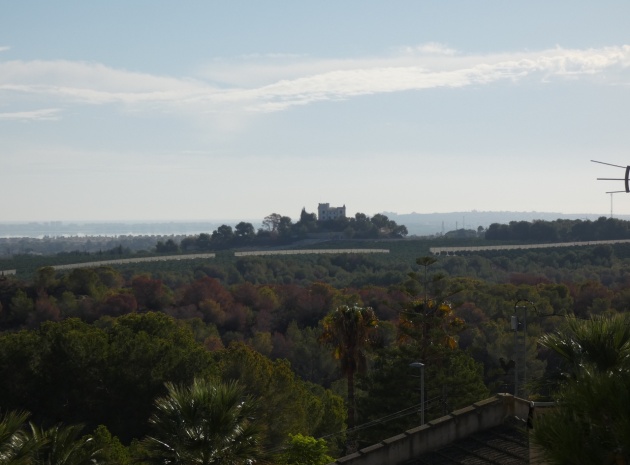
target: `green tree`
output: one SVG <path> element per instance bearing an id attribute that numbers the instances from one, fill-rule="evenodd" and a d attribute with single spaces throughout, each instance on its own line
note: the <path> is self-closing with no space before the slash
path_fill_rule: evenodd
<path id="1" fill-rule="evenodd" d="M 34 302 L 23 289 L 18 289 L 10 302 L 9 310 L 9 314 L 7 319 L 9 324 L 14 325 L 20 325 L 26 322 L 30 314 L 34 313 L 35 306 Z"/>
<path id="2" fill-rule="evenodd" d="M 317 229 L 317 213 L 307 213 L 304 207 L 300 214 L 300 218 L 296 226 L 304 227 L 307 232 L 316 231 Z"/>
<path id="3" fill-rule="evenodd" d="M 164 394 L 164 382 L 189 383 L 197 376 L 203 376 L 216 373 L 212 366 L 211 354 L 206 351 L 203 346 L 194 340 L 194 336 L 189 328 L 166 315 L 158 313 L 145 314 L 130 314 L 114 319 L 102 319 L 98 323 L 108 340 L 106 365 L 100 375 L 105 383 L 104 402 L 92 424 L 104 424 L 117 436 L 126 443 L 133 438 L 140 438 L 146 431 L 146 420 L 150 414 L 155 397 Z"/>
<path id="4" fill-rule="evenodd" d="M 397 225 L 394 221 L 394 225 L 391 229 L 390 236 L 398 238 L 402 238 L 407 236 L 408 234 L 408 230 L 406 226 L 404 225 Z"/>
<path id="5" fill-rule="evenodd" d="M 325 465 L 335 460 L 327 454 L 327 445 L 325 439 L 316 439 L 312 437 L 299 434 L 294 435 L 290 434 L 290 439 L 285 451 L 281 454 L 280 461 L 283 465 Z"/>
<path id="6" fill-rule="evenodd" d="M 277 335 L 277 341 L 281 338 L 282 344 L 273 355 L 278 358 L 286 358 L 291 364 L 292 370 L 296 372 L 302 379 L 328 387 L 339 377 L 339 370 L 337 364 L 329 350 L 319 342 L 320 334 L 320 329 L 309 327 L 300 329 L 295 321 L 289 324 L 284 336 Z"/>
<path id="7" fill-rule="evenodd" d="M 240 245 L 245 244 L 251 242 L 255 237 L 255 230 L 252 224 L 247 222 L 239 222 L 235 227 L 234 234 L 235 238 Z"/>
<path id="8" fill-rule="evenodd" d="M 556 407 L 536 419 L 534 425 L 534 439 L 543 449 L 549 464 L 630 464 L 630 318 L 624 314 L 608 317 L 599 317 L 588 320 L 568 319 L 566 328 L 542 337 L 540 343 L 560 356 L 564 362 L 564 377 L 556 396 Z"/>
<path id="9" fill-rule="evenodd" d="M 149 420 L 152 432 L 144 441 L 149 463 L 162 465 L 166 464 L 181 465 L 197 464 L 202 465 L 228 465 L 253 464 L 263 457 L 260 439 L 260 429 L 253 419 L 256 415 L 256 405 L 253 399 L 244 395 L 243 389 L 234 382 L 228 383 L 218 383 L 203 379 L 195 379 L 191 385 L 178 385 L 166 383 L 167 395 L 156 400 L 154 412 Z"/>
<path id="10" fill-rule="evenodd" d="M 347 390 L 348 426 L 351 430 L 355 425 L 355 405 L 354 374 L 364 370 L 366 358 L 365 351 L 370 345 L 370 335 L 378 324 L 378 320 L 372 308 L 345 305 L 339 307 L 324 318 L 321 340 L 332 345 L 335 358 L 339 360 L 340 367 L 347 380 Z"/>
<path id="11" fill-rule="evenodd" d="M 231 226 L 225 224 L 218 227 L 212 234 L 212 241 L 214 245 L 221 247 L 225 247 L 229 246 L 234 238 L 234 232 Z"/>
<path id="12" fill-rule="evenodd" d="M 39 290 L 49 292 L 55 288 L 58 284 L 58 280 L 56 278 L 56 272 L 54 268 L 50 266 L 46 266 L 38 269 L 36 273 L 35 282 L 35 287 Z"/>
<path id="13" fill-rule="evenodd" d="M 352 220 L 349 221 L 349 225 L 354 232 L 355 232 L 357 236 L 362 238 L 369 237 L 378 237 L 378 229 L 376 225 L 365 214 L 357 212 Z"/>
<path id="14" fill-rule="evenodd" d="M 99 455 L 105 463 L 119 465 L 132 465 L 132 457 L 129 449 L 122 444 L 118 438 L 110 433 L 106 426 L 100 424 L 94 431 L 91 436 L 93 437 L 98 449 L 101 451 Z"/>
<path id="15" fill-rule="evenodd" d="M 107 289 L 101 282 L 95 268 L 74 268 L 69 274 L 64 277 L 64 285 L 75 294 L 80 295 L 88 296 L 98 300 L 106 293 Z"/>
<path id="16" fill-rule="evenodd" d="M 276 233 L 278 230 L 281 221 L 282 215 L 276 213 L 272 213 L 264 218 L 262 222 L 262 225 L 265 230 L 271 233 Z"/>
<path id="17" fill-rule="evenodd" d="M 102 423 L 125 443 L 144 435 L 154 399 L 164 393 L 164 383 L 168 381 L 179 383 L 192 381 L 194 377 L 213 373 L 211 354 L 195 341 L 190 330 L 164 314 L 148 313 L 99 320 L 96 325 L 89 325 L 76 319 L 44 323 L 38 330 L 0 334 L 0 398 L 4 408 L 32 411 L 36 422 L 75 424 L 82 423 L 92 430 Z"/>
<path id="18" fill-rule="evenodd" d="M 259 399 L 264 399 L 259 408 L 259 417 L 262 423 L 266 425 L 265 438 L 265 448 L 272 449 L 283 446 L 289 433 L 312 435 L 316 433 L 329 434 L 339 430 L 322 430 L 321 426 L 324 420 L 334 429 L 340 424 L 327 417 L 327 414 L 333 414 L 334 404 L 313 393 L 305 382 L 294 375 L 287 360 L 271 360 L 241 343 L 232 343 L 227 349 L 214 352 L 221 378 L 225 382 L 236 381 L 247 389 L 247 392 Z"/>
<path id="19" fill-rule="evenodd" d="M 200 250 L 204 251 L 211 250 L 212 248 L 212 238 L 210 234 L 204 233 L 200 233 L 196 241 L 196 247 Z"/>
<path id="20" fill-rule="evenodd" d="M 380 214 L 375 214 L 370 220 L 376 227 L 381 228 L 386 228 L 388 225 L 390 220 L 389 219 L 386 215 Z"/>
<path id="21" fill-rule="evenodd" d="M 158 241 L 156 245 L 156 253 L 178 253 L 180 249 L 178 244 L 172 239 L 168 239 L 166 242 Z"/>
<path id="22" fill-rule="evenodd" d="M 286 216 L 282 216 L 279 221 L 278 226 L 278 233 L 280 237 L 286 239 L 290 238 L 293 224 L 291 218 Z"/>

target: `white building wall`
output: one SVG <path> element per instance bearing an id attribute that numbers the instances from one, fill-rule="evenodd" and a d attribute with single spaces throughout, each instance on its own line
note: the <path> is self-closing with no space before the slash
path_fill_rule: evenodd
<path id="1" fill-rule="evenodd" d="M 321 221 L 333 220 L 339 218 L 346 218 L 346 209 L 345 205 L 341 207 L 330 207 L 330 203 L 320 203 L 318 206 L 318 220 Z"/>

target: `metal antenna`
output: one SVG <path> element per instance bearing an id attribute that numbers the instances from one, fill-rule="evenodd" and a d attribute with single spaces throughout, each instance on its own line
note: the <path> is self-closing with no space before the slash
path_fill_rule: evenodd
<path id="1" fill-rule="evenodd" d="M 610 166 L 622 168 L 626 168 L 626 167 L 618 165 L 608 163 L 594 160 L 591 160 L 591 162 L 593 162 Z"/>
<path id="2" fill-rule="evenodd" d="M 625 186 L 625 191 L 611 191 L 605 192 L 610 194 L 617 193 L 630 193 L 630 165 L 625 167 L 618 165 L 613 164 L 594 160 L 591 160 L 591 162 L 615 167 L 625 169 L 625 174 L 624 178 L 597 178 L 597 180 L 618 181 L 624 181 Z"/>

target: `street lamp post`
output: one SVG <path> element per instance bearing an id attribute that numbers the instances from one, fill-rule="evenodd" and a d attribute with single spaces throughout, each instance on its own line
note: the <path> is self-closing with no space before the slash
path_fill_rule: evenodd
<path id="1" fill-rule="evenodd" d="M 421 416 L 421 425 L 425 425 L 425 404 L 424 399 L 425 395 L 424 388 L 424 370 L 425 364 L 418 362 L 412 362 L 409 366 L 413 368 L 420 368 L 420 382 L 421 404 L 421 410 L 420 408 Z"/>

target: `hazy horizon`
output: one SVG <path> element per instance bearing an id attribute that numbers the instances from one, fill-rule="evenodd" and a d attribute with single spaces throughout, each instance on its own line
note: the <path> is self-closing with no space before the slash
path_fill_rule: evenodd
<path id="1" fill-rule="evenodd" d="M 79 218 L 40 220 L 36 219 L 18 220 L 4 220 L 0 219 L 0 224 L 51 224 L 55 223 L 66 224 L 70 223 L 91 224 L 107 223 L 114 224 L 118 223 L 125 224 L 191 223 L 203 223 L 238 222 L 242 221 L 247 222 L 262 222 L 265 217 L 257 218 L 240 218 L 236 217 L 230 218 L 195 218 L 173 219 L 164 218 L 144 219 L 139 218 L 121 219 L 101 219 Z M 610 211 L 598 213 L 596 212 L 586 212 L 568 213 L 552 211 L 538 211 L 534 210 L 528 211 L 504 210 L 499 211 L 491 210 L 474 210 L 462 211 L 428 212 L 414 212 L 402 213 L 391 211 L 384 211 L 372 213 L 360 212 L 349 213 L 346 217 L 353 218 L 355 213 L 364 213 L 369 217 L 378 214 L 383 214 L 387 216 L 434 215 L 488 214 L 507 214 L 512 215 L 521 214 L 532 215 L 532 214 L 569 216 L 610 217 Z M 294 215 L 286 214 L 280 211 L 270 212 L 271 213 L 277 213 L 283 216 L 288 216 L 295 222 L 299 220 L 299 213 Z M 613 217 L 630 217 L 630 214 L 619 214 L 615 213 Z M 307 213 L 317 213 L 316 209 L 310 210 L 306 208 Z"/>
<path id="2" fill-rule="evenodd" d="M 150 221 L 146 220 L 112 221 L 71 220 L 65 221 L 0 222 L 0 238 L 32 237 L 31 238 L 84 236 L 91 237 L 99 236 L 104 237 L 149 235 L 158 236 L 194 235 L 202 233 L 210 233 L 223 224 L 234 226 L 241 221 L 250 222 L 256 230 L 262 226 L 262 219 L 222 219 L 175 221 L 162 220 Z M 531 221 L 540 220 L 551 221 L 559 219 L 578 219 L 594 221 L 605 215 L 595 214 L 566 214 L 555 212 L 518 212 L 514 211 L 496 212 L 470 211 L 468 212 L 438 212 L 423 214 L 416 213 L 406 214 L 398 214 L 391 212 L 382 212 L 398 223 L 407 227 L 409 236 L 424 236 L 438 234 L 459 229 L 476 229 L 480 226 L 486 228 L 493 223 L 507 224 L 511 221 Z M 618 219 L 630 220 L 630 215 L 617 215 Z M 300 218 L 292 217 L 295 222 Z"/>

